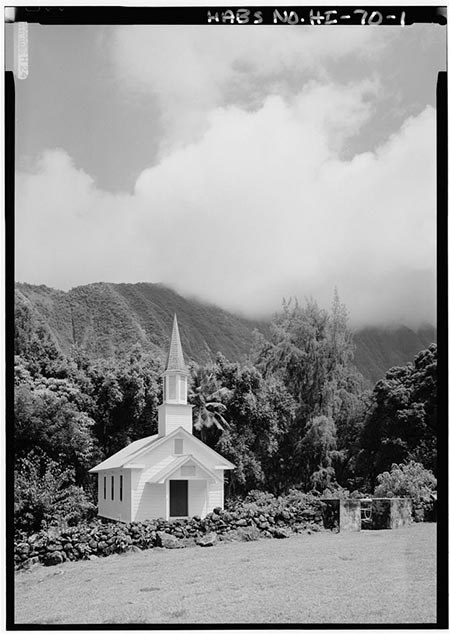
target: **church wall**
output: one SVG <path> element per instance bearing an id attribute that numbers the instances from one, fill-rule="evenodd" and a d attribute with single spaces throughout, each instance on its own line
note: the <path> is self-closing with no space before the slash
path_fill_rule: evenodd
<path id="1" fill-rule="evenodd" d="M 133 521 L 143 521 L 147 519 L 151 519 L 166 518 L 166 488 L 165 484 L 160 484 L 146 483 L 143 487 L 139 500 L 134 508 L 134 514 Z"/>
<path id="2" fill-rule="evenodd" d="M 168 464 L 173 460 L 173 455 L 167 455 L 167 448 L 159 447 L 154 450 L 153 454 L 148 455 L 146 461 L 144 456 L 138 461 L 144 465 L 148 465 L 143 469 L 133 469 L 131 494 L 132 502 L 132 514 L 134 518 L 138 512 L 141 513 L 141 509 L 146 507 L 149 503 L 149 492 L 146 488 L 149 479 L 166 464 Z M 165 517 L 165 510 L 163 514 L 156 517 Z M 149 458 L 152 458 L 151 463 Z M 143 506 L 140 505 L 142 501 Z"/>
<path id="3" fill-rule="evenodd" d="M 154 467 L 154 470 L 146 472 L 146 479 L 161 469 L 164 464 L 162 461 L 175 457 L 175 439 L 177 436 L 175 433 L 175 437 L 163 443 L 158 447 L 152 448 L 136 458 L 135 462 L 144 465 L 147 470 L 150 467 Z M 183 440 L 183 451 L 181 455 L 192 455 L 208 468 L 213 470 L 219 460 L 210 455 L 209 447 L 197 444 L 190 436 L 180 435 Z"/>
<path id="4" fill-rule="evenodd" d="M 188 405 L 173 405 L 165 403 L 159 407 L 158 414 L 158 432 L 160 436 L 166 436 L 175 431 L 178 427 L 182 427 L 192 434 L 192 406 Z"/>
<path id="5" fill-rule="evenodd" d="M 112 469 L 108 470 L 100 471 L 98 475 L 98 513 L 100 516 L 126 522 L 131 521 L 131 475 L 128 469 Z M 111 478 L 114 477 L 114 499 L 112 499 L 111 492 Z M 123 479 L 122 490 L 122 500 L 120 500 L 120 475 Z M 106 500 L 104 496 L 104 479 L 106 476 Z"/>
<path id="6" fill-rule="evenodd" d="M 219 507 L 223 508 L 224 503 L 223 482 L 222 477 L 220 483 L 209 483 L 208 492 L 208 497 L 207 501 L 206 514 L 212 512 L 214 508 Z"/>
<path id="7" fill-rule="evenodd" d="M 152 451 L 149 451 L 136 458 L 136 462 L 140 464 L 145 466 L 145 469 L 155 466 L 156 470 L 158 470 L 161 468 L 157 466 L 161 463 L 162 460 L 175 457 L 174 456 L 175 445 L 173 439 L 171 442 L 169 439 L 169 442 L 161 444 L 159 447 L 155 447 Z"/>
<path id="8" fill-rule="evenodd" d="M 214 470 L 214 467 L 219 463 L 220 459 L 211 456 L 210 449 L 205 445 L 199 444 L 193 440 L 189 437 L 183 437 L 183 454 L 190 454 L 194 456 L 203 464 L 209 469 Z"/>
<path id="9" fill-rule="evenodd" d="M 206 509 L 207 507 L 207 480 L 189 480 L 188 487 L 188 512 L 190 517 L 197 515 L 203 518 L 207 513 Z"/>
<path id="10" fill-rule="evenodd" d="M 188 465 L 190 464 L 193 466 L 195 473 L 187 473 L 183 471 L 184 467 L 179 468 L 171 474 L 169 479 L 172 480 L 179 479 L 184 480 L 195 481 L 208 479 L 206 474 L 196 464 L 194 467 L 193 463 L 187 463 Z"/>

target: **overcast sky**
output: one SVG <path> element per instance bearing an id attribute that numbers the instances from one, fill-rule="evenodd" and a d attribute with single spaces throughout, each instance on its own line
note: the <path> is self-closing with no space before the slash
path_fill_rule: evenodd
<path id="1" fill-rule="evenodd" d="M 52 26 L 30 25 L 29 78 L 16 82 L 17 125 L 16 136 L 16 280 L 64 289 L 93 282 L 162 282 L 189 296 L 195 296 L 253 317 L 279 310 L 283 296 L 314 296 L 324 308 L 330 305 L 335 285 L 355 325 L 400 322 L 415 326 L 426 321 L 435 323 L 435 173 L 435 79 L 445 63 L 445 29 L 435 24 L 398 27 L 148 26 L 144 27 Z"/>

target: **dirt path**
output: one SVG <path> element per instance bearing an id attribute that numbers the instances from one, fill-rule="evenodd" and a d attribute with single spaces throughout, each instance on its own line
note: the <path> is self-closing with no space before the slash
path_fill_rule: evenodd
<path id="1" fill-rule="evenodd" d="M 399 530 L 333 534 L 327 532 L 281 540 L 265 540 L 249 543 L 231 543 L 203 549 L 169 550 L 155 549 L 139 553 L 116 555 L 94 561 L 71 562 L 50 568 L 40 567 L 29 572 L 18 573 L 16 577 L 16 623 L 88 624 L 105 623 L 275 623 L 433 623 L 436 619 L 436 524 L 420 524 Z"/>

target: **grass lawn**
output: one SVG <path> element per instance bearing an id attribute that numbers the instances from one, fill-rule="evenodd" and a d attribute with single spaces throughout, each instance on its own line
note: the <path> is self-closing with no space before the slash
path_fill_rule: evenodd
<path id="1" fill-rule="evenodd" d="M 164 623 L 169 624 L 271 623 L 275 624 L 334 623 L 430 623 L 436 622 L 436 524 L 416 524 L 403 529 L 334 534 L 327 532 L 296 536 L 283 540 L 264 540 L 247 543 L 224 543 L 211 548 L 193 548 L 181 550 L 152 550 L 109 557 L 92 561 L 71 562 L 52 567 L 39 567 L 16 575 L 16 624 Z"/>

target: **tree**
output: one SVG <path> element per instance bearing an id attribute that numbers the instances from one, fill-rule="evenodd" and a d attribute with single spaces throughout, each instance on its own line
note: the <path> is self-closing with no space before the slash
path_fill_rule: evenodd
<path id="1" fill-rule="evenodd" d="M 308 422 L 305 430 L 305 434 L 297 446 L 297 450 L 300 456 L 301 470 L 303 475 L 302 480 L 311 488 L 321 491 L 328 487 L 333 480 L 335 475 L 333 466 L 333 462 L 336 452 L 336 428 L 334 422 L 331 418 L 322 415 L 314 417 Z"/>
<path id="2" fill-rule="evenodd" d="M 63 467 L 70 467 L 74 469 L 76 483 L 80 484 L 84 482 L 87 476 L 87 471 L 98 456 L 92 432 L 94 422 L 84 411 L 80 411 L 75 400 L 70 400 L 63 391 L 70 386 L 64 381 L 64 386 L 59 385 L 60 390 L 53 390 L 46 386 L 36 386 L 34 390 L 27 385 L 21 385 L 15 389 L 15 452 L 16 458 L 23 458 L 33 450 L 39 448 L 50 458 L 60 463 Z"/>
<path id="3" fill-rule="evenodd" d="M 87 372 L 89 384 L 88 390 L 93 404 L 90 413 L 96 422 L 93 430 L 103 454 L 108 456 L 135 440 L 157 432 L 157 409 L 160 402 L 162 389 L 160 379 L 162 368 L 159 360 L 155 360 L 149 355 L 143 352 L 136 346 L 127 356 L 117 359 L 99 360 L 92 364 Z"/>
<path id="4" fill-rule="evenodd" d="M 206 442 L 208 437 L 215 437 L 214 432 L 222 432 L 229 427 L 228 423 L 223 414 L 226 412 L 226 406 L 221 399 L 226 398 L 228 392 L 227 388 L 219 387 L 214 371 L 214 368 L 209 366 L 204 367 L 195 364 L 191 369 L 191 376 L 189 384 L 189 401 L 193 406 L 193 423 L 194 431 L 198 433 L 202 441 Z"/>
<path id="5" fill-rule="evenodd" d="M 217 450 L 236 465 L 236 469 L 229 474 L 229 492 L 234 494 L 245 493 L 254 488 L 262 488 L 274 492 L 280 492 L 288 487 L 288 472 L 292 450 L 287 448 L 285 441 L 293 419 L 293 399 L 278 378 L 272 377 L 266 380 L 256 368 L 228 362 L 222 355 L 218 355 L 216 366 L 216 375 L 218 383 L 227 390 L 224 400 L 227 408 L 227 420 L 229 425 L 219 437 L 216 446 Z"/>
<path id="6" fill-rule="evenodd" d="M 301 452 L 309 450 L 312 430 L 317 425 L 311 421 L 326 420 L 332 421 L 335 446 L 331 455 L 333 463 L 320 467 L 320 462 L 316 464 L 321 481 L 327 481 L 337 473 L 342 483 L 353 473 L 352 454 L 361 424 L 361 395 L 365 389 L 364 380 L 352 364 L 353 352 L 352 334 L 349 328 L 347 312 L 336 291 L 330 313 L 322 309 L 310 298 L 303 307 L 297 302 L 284 302 L 281 314 L 277 315 L 271 327 L 270 341 L 262 342 L 257 357 L 257 365 L 265 377 L 276 376 L 283 382 L 295 402 L 295 419 L 289 434 L 288 445 L 297 447 L 297 452 L 291 458 L 291 474 L 292 484 L 312 487 L 312 472 L 304 466 L 312 459 L 310 455 L 303 457 Z"/>
<path id="7" fill-rule="evenodd" d="M 432 343 L 427 349 L 421 352 L 415 357 L 414 362 L 402 367 L 394 367 L 387 372 L 385 378 L 377 382 L 373 390 L 370 407 L 366 416 L 361 436 L 361 446 L 359 458 L 359 467 L 366 477 L 371 488 L 375 486 L 376 476 L 381 472 L 388 471 L 392 464 L 412 460 L 421 462 L 425 468 L 435 472 L 436 468 L 437 388 L 437 347 Z"/>
<path id="8" fill-rule="evenodd" d="M 55 340 L 47 326 L 41 322 L 30 306 L 16 294 L 15 313 L 14 348 L 15 355 L 21 356 L 24 364 L 33 376 L 41 375 L 49 377 L 66 377 L 70 371 L 70 362 L 61 352 Z"/>

